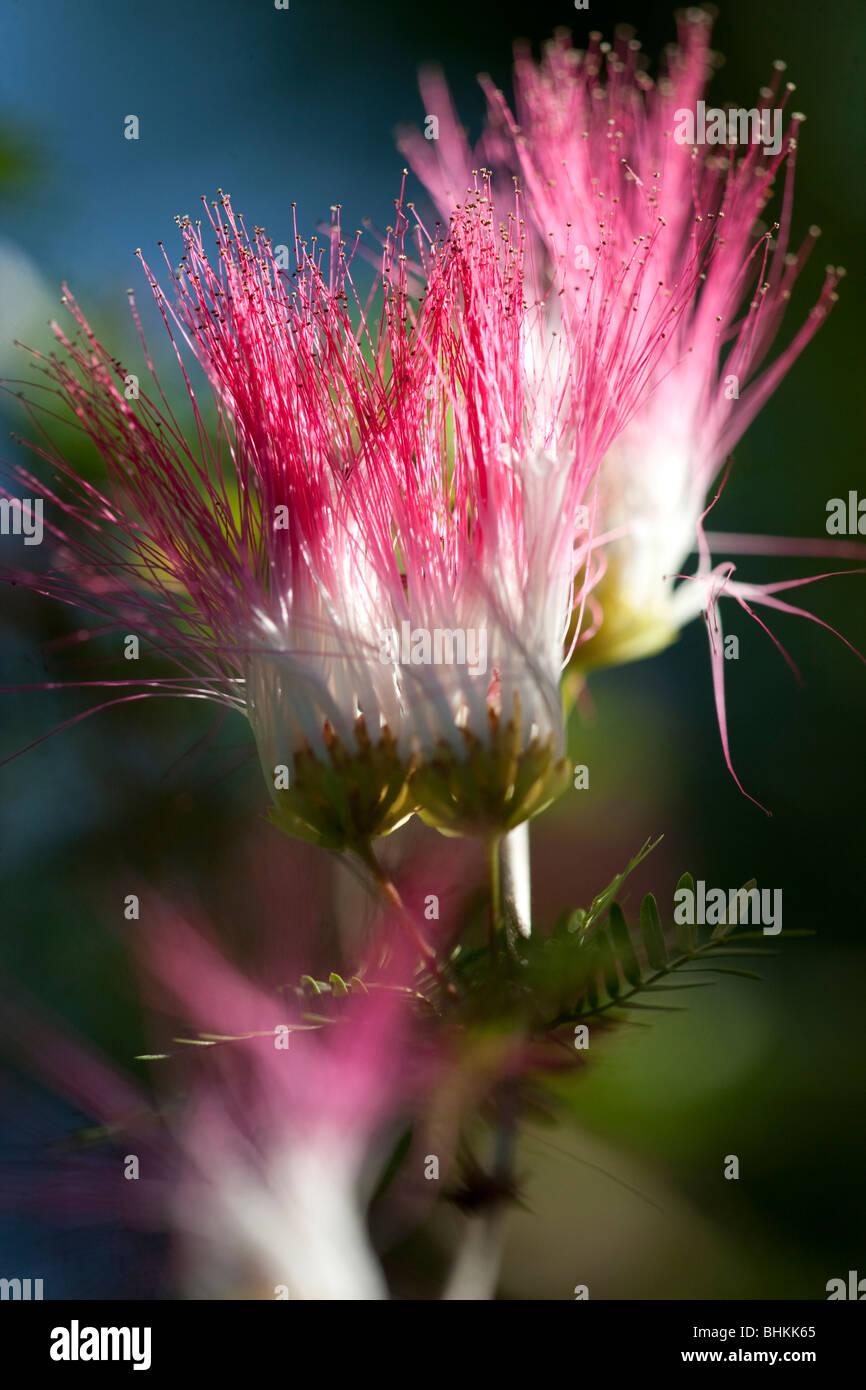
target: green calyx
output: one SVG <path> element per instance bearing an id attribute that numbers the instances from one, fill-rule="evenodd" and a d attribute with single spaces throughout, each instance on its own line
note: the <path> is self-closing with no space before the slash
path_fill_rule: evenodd
<path id="1" fill-rule="evenodd" d="M 569 782 L 568 762 L 557 755 L 552 734 L 543 740 L 534 737 L 525 745 L 522 738 L 519 699 L 515 697 L 513 712 L 507 720 L 495 709 L 488 710 L 488 736 L 485 740 L 466 728 L 460 730 L 464 746 L 462 757 L 447 741 L 441 739 L 434 753 L 419 761 L 412 773 L 409 785 L 421 819 L 448 835 L 488 838 L 503 834 L 544 809 L 565 790 Z"/>
<path id="2" fill-rule="evenodd" d="M 409 790 L 409 762 L 400 752 L 387 726 L 383 727 L 375 744 L 370 738 L 363 716 L 359 716 L 354 728 L 355 747 L 347 747 L 327 722 L 324 728 L 327 756 L 323 759 L 305 743 L 294 754 L 286 788 L 275 784 L 275 803 L 270 812 L 270 821 L 289 835 L 328 849 L 349 850 L 368 844 L 371 839 L 389 833 L 410 816 L 415 809 Z"/>

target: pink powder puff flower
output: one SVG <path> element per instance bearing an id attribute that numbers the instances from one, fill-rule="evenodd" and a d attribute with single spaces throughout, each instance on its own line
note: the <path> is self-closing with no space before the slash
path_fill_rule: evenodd
<path id="1" fill-rule="evenodd" d="M 640 247 L 640 259 L 649 265 L 642 296 L 671 296 L 686 266 L 700 258 L 701 291 L 679 305 L 664 354 L 655 364 L 645 402 L 613 441 L 598 471 L 594 547 L 602 546 L 604 573 L 588 599 L 597 619 L 574 643 L 577 669 L 641 657 L 673 641 L 681 626 L 700 613 L 707 614 L 718 712 L 726 761 L 733 774 L 725 724 L 718 597 L 730 596 L 755 617 L 752 603 L 803 613 L 777 598 L 778 586 L 736 582 L 731 562 L 713 565 L 711 549 L 798 553 L 797 545 L 768 537 L 711 536 L 702 529 L 724 464 L 736 442 L 825 319 L 843 270 L 828 266 L 818 302 L 787 346 L 767 365 L 794 284 L 819 234 L 813 227 L 798 252 L 789 250 L 795 157 L 802 114 L 793 114 L 784 133 L 779 128 L 793 85 L 780 91 L 783 63 L 775 63 L 773 83 L 761 91 L 760 109 L 777 121 L 776 150 L 762 138 L 744 149 L 690 146 L 676 137 L 703 98 L 711 68 L 709 16 L 691 9 L 680 20 L 680 46 L 669 50 L 665 74 L 655 83 L 641 66 L 638 43 L 624 30 L 612 46 L 592 34 L 587 52 L 574 51 L 566 35 L 558 34 L 537 66 L 527 49 L 518 45 L 515 70 L 516 117 L 487 79 L 488 121 L 478 149 L 483 157 L 518 173 L 525 192 L 527 232 L 537 285 L 561 274 L 567 295 L 578 295 L 604 246 Z M 453 189 L 469 180 L 473 154 L 455 119 L 440 76 L 427 73 L 422 82 L 427 109 L 443 111 L 438 143 L 407 134 L 401 144 L 441 209 Z M 783 168 L 784 188 L 778 222 L 762 233 L 756 228 Z M 855 554 L 851 548 L 818 544 L 799 547 L 801 553 Z M 699 554 L 696 572 L 684 576 L 688 555 Z"/>
<path id="2" fill-rule="evenodd" d="M 78 329 L 73 337 L 54 325 L 64 356 L 37 357 L 49 391 L 71 410 L 103 461 L 109 484 L 104 491 L 77 474 L 48 441 L 28 446 L 52 466 L 58 482 L 48 487 L 22 467 L 17 480 L 45 497 L 46 528 L 57 543 L 53 567 L 42 573 L 16 572 L 13 580 L 103 617 L 106 631 L 135 632 L 147 649 L 182 673 L 92 684 L 118 688 L 115 703 L 162 695 L 211 700 L 244 713 L 251 723 L 280 824 L 294 834 L 330 847 L 364 845 L 411 814 L 406 786 L 410 751 L 393 682 L 376 656 L 382 613 L 390 603 L 368 558 L 355 482 L 358 459 L 379 447 L 374 365 L 368 365 L 347 305 L 354 288 L 336 220 L 327 279 L 322 254 L 296 239 L 296 269 L 284 275 L 262 230 L 251 240 L 224 196 L 208 216 L 218 249 L 212 265 L 197 224 L 179 218 L 185 247 L 172 304 L 145 266 L 183 375 L 195 424 L 188 439 L 163 393 L 141 335 L 154 390 L 149 395 L 100 344 L 71 295 L 64 299 Z M 216 396 L 217 430 L 208 434 L 181 349 L 184 343 L 197 357 Z"/>
<path id="3" fill-rule="evenodd" d="M 296 240 L 296 268 L 288 284 L 262 229 L 250 240 L 225 196 L 208 215 L 219 255 L 212 266 L 198 226 L 180 218 L 184 245 L 174 304 L 145 267 L 183 374 L 195 422 L 196 443 L 188 443 L 154 375 L 156 398 L 129 389 L 126 369 L 107 355 L 69 295 L 78 335 L 55 330 L 67 356 L 38 359 L 50 386 L 71 409 L 103 459 L 111 487 L 101 493 L 49 447 L 31 446 L 54 466 L 60 486 L 45 490 L 49 531 L 61 545 L 55 567 L 46 574 L 17 574 L 16 580 L 135 630 L 184 674 L 102 683 L 125 688 L 117 702 L 162 694 L 216 700 L 248 716 L 275 802 L 274 819 L 292 833 L 330 847 L 355 849 L 368 864 L 370 838 L 392 828 L 418 807 L 444 829 L 500 834 L 546 805 L 564 777 L 559 679 L 578 575 L 591 587 L 587 493 L 600 459 L 638 404 L 675 313 L 696 286 L 694 267 L 669 300 L 645 294 L 643 267 L 602 251 L 582 305 L 559 297 L 553 281 L 543 296 L 526 297 L 519 201 L 505 229 L 493 222 L 489 186 L 480 184 L 445 236 L 420 251 L 426 285 L 416 309 L 403 247 L 407 222 L 401 203 L 381 261 L 385 301 L 379 324 L 359 303 L 336 219 L 326 280 L 323 254 Z M 192 350 L 216 395 L 218 429 L 207 434 L 180 345 Z M 24 468 L 19 482 L 40 486 Z"/>
<path id="4" fill-rule="evenodd" d="M 639 403 L 674 316 L 697 282 L 686 275 L 670 301 L 643 296 L 643 269 L 603 250 L 582 304 L 564 296 L 557 277 L 538 295 L 528 285 L 520 197 L 500 224 L 495 213 L 491 181 L 483 176 L 453 213 L 444 241 L 430 242 L 422 225 L 417 229 L 425 292 L 411 333 L 401 325 L 410 312 L 405 263 L 400 262 L 388 327 L 395 386 L 386 411 L 392 446 L 370 459 L 372 494 L 382 498 L 396 537 L 386 558 L 403 572 L 405 603 L 397 614 L 411 637 L 446 628 L 474 636 L 484 662 L 447 664 L 412 687 L 412 666 L 400 670 L 421 750 L 411 783 L 423 817 L 451 833 L 502 834 L 542 808 L 564 785 L 562 701 L 559 687 L 573 608 L 582 606 L 591 587 L 592 484 L 602 458 Z"/>

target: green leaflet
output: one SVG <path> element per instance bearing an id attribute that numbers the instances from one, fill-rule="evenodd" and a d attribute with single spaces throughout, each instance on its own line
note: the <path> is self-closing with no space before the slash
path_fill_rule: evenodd
<path id="1" fill-rule="evenodd" d="M 735 924 L 724 923 L 702 941 L 696 926 L 675 923 L 672 933 L 665 932 L 655 896 L 650 892 L 641 900 L 638 930 L 629 926 L 622 905 L 614 899 L 604 908 L 607 890 L 596 898 L 588 914 L 577 910 L 561 922 L 556 940 L 563 977 L 575 980 L 570 1006 L 563 1008 L 547 1026 L 553 1028 L 588 1017 L 609 1014 L 612 1022 L 629 1022 L 624 1010 L 675 1011 L 681 1006 L 637 999 L 648 993 L 708 987 L 714 980 L 670 981 L 672 974 L 717 974 L 752 980 L 762 979 L 754 971 L 723 962 L 740 957 L 775 955 L 776 951 L 747 944 L 763 937 L 754 931 L 737 932 Z M 677 889 L 694 890 L 694 881 L 688 872 L 678 880 Z M 788 935 L 811 935 L 798 930 Z M 755 886 L 751 880 L 744 888 Z M 624 873 L 614 883 L 624 880 Z"/>
<path id="2" fill-rule="evenodd" d="M 624 914 L 619 904 L 615 901 L 611 906 L 609 916 L 610 930 L 615 948 L 624 977 L 628 983 L 635 986 L 640 984 L 642 974 L 640 964 L 632 944 Z"/>
<path id="3" fill-rule="evenodd" d="M 640 909 L 640 921 L 644 947 L 649 965 L 655 970 L 663 970 L 667 963 L 667 954 L 663 931 L 655 898 L 651 892 L 643 898 Z"/>
<path id="4" fill-rule="evenodd" d="M 680 951 L 687 954 L 693 950 L 697 941 L 697 927 L 693 924 L 675 922 L 674 926 L 676 945 Z M 693 876 L 687 872 L 681 876 L 676 886 L 676 893 L 685 890 L 694 895 L 695 888 Z"/>

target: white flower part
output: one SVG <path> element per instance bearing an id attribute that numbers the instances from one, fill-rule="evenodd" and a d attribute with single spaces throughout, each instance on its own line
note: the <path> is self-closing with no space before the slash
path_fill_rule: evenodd
<path id="1" fill-rule="evenodd" d="M 557 450 L 557 442 L 563 438 L 568 406 L 567 388 L 574 366 L 568 337 L 563 328 L 559 296 L 555 296 L 540 306 L 527 318 L 522 345 L 522 353 L 526 400 L 532 403 L 526 424 L 529 449 L 534 453 Z"/>
<path id="2" fill-rule="evenodd" d="M 545 743 L 552 734 L 557 752 L 563 739 L 559 682 L 563 638 L 569 615 L 573 572 L 571 534 L 561 508 L 567 484 L 567 471 L 551 454 L 530 452 L 522 458 L 505 446 L 491 472 L 491 495 L 482 521 L 485 541 L 477 567 L 465 567 L 456 586 L 416 587 L 412 594 L 412 627 L 461 632 L 474 655 L 482 652 L 483 661 L 400 668 L 403 699 L 410 712 L 417 746 L 425 755 L 445 738 L 459 758 L 464 755 L 463 729 L 487 742 L 491 702 L 510 720 L 518 698 L 524 747 L 535 737 Z"/>
<path id="3" fill-rule="evenodd" d="M 381 1300 L 389 1296 L 380 1264 L 369 1242 L 361 1197 L 363 1156 L 346 1134 L 322 1130 L 305 1137 L 295 1136 L 260 1169 L 248 1156 L 221 1154 L 217 1145 L 202 1172 L 203 1181 L 181 1191 L 176 1218 L 185 1231 L 186 1288 L 189 1296 L 200 1298 L 258 1296 L 306 1300 Z"/>
<path id="4" fill-rule="evenodd" d="M 698 486 L 694 434 L 682 411 L 677 412 L 674 402 L 666 402 L 663 422 L 653 411 L 646 412 L 616 440 L 602 462 L 599 478 L 599 533 L 615 537 L 605 545 L 607 568 L 603 588 L 604 623 L 633 629 L 634 655 L 670 639 L 684 622 L 696 615 L 702 605 L 699 585 L 676 585 L 696 547 L 698 523 L 705 506 L 703 489 Z"/>
<path id="5" fill-rule="evenodd" d="M 562 644 L 570 616 L 574 575 L 574 519 L 570 514 L 568 504 L 570 461 L 563 449 L 559 455 L 547 450 L 535 450 L 514 464 L 521 483 L 524 545 L 523 600 L 523 628 L 539 665 L 554 683 L 558 681 L 562 660 Z"/>
<path id="6" fill-rule="evenodd" d="M 327 757 L 323 728 L 326 720 L 348 750 L 354 749 L 355 721 L 362 712 L 372 742 L 385 723 L 405 754 L 410 740 L 405 718 L 406 702 L 394 665 L 381 659 L 384 632 L 392 626 L 389 600 L 377 590 L 370 572 L 346 562 L 332 573 L 327 590 L 323 584 L 305 597 L 303 617 L 291 601 L 285 602 L 279 622 L 265 613 L 254 614 L 246 676 L 247 711 L 266 778 L 271 779 L 275 764 L 291 765 L 292 757 L 304 742 L 321 758 Z"/>
<path id="7" fill-rule="evenodd" d="M 567 505 L 570 461 L 563 449 L 558 456 L 549 450 L 538 449 L 508 459 L 518 486 L 518 503 L 512 515 L 512 533 L 503 549 L 495 588 L 498 605 L 510 621 L 499 630 L 501 645 L 497 654 L 502 686 L 503 707 L 510 710 L 515 694 L 519 696 L 524 725 L 524 737 L 539 736 L 544 742 L 552 733 L 557 750 L 562 742 L 561 700 L 558 691 L 564 640 L 571 609 L 574 574 L 573 531 Z"/>

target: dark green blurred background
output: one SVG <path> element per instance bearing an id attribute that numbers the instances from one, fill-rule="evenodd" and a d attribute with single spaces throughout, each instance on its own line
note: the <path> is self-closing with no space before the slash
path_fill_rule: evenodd
<path id="1" fill-rule="evenodd" d="M 863 813 L 866 669 L 824 629 L 782 615 L 771 625 L 802 667 L 802 689 L 758 627 L 729 607 L 726 630 L 740 635 L 741 659 L 726 668 L 734 761 L 746 787 L 774 812 L 769 820 L 740 795 L 725 769 L 716 728 L 704 629 L 696 623 L 668 653 L 593 678 L 594 718 L 571 723 L 571 753 L 590 768 L 590 791 L 574 792 L 533 826 L 537 919 L 587 901 L 651 834 L 665 839 L 636 875 L 631 902 L 650 887 L 667 906 L 684 867 L 713 885 L 736 886 L 752 876 L 784 891 L 785 927 L 814 929 L 814 939 L 786 943 L 761 984 L 733 980 L 693 996 L 689 1011 L 605 1040 L 567 1100 L 575 1125 L 527 1138 L 521 1157 L 531 1212 L 514 1218 L 504 1287 L 515 1297 L 571 1298 L 574 1284 L 589 1283 L 592 1297 L 823 1298 L 826 1280 L 866 1266 L 861 1172 L 866 1156 L 866 1071 L 863 1058 Z M 172 245 L 173 217 L 219 186 L 278 242 L 290 240 L 291 201 L 306 232 L 339 200 L 346 224 L 388 222 L 403 165 L 392 138 L 399 122 L 424 119 L 414 80 L 422 61 L 441 61 L 473 135 L 483 107 L 473 76 L 483 68 L 507 86 L 512 38 L 633 24 L 651 56 L 675 35 L 668 5 L 501 3 L 437 0 L 435 6 L 293 0 L 287 13 L 265 4 L 38 5 L 18 0 L 0 18 L 5 86 L 0 101 L 0 374 L 22 375 L 6 349 L 13 335 L 41 343 L 65 278 L 119 355 L 133 351 L 124 291 L 129 283 L 146 294 L 132 248 L 156 262 L 158 237 Z M 150 701 L 99 715 L 0 769 L 1 969 L 124 1064 L 146 1044 L 123 942 L 122 901 L 124 893 L 177 887 L 212 905 L 237 941 L 254 930 L 261 853 L 271 882 L 295 883 L 300 866 L 326 939 L 334 913 L 329 860 L 284 844 L 260 822 L 266 797 L 245 724 L 231 718 L 199 749 L 214 716 L 200 705 Z M 821 537 L 829 498 L 866 485 L 863 457 L 863 80 L 866 10 L 859 2 L 723 3 L 713 42 L 726 56 L 711 96 L 749 106 L 776 58 L 785 58 L 806 120 L 798 160 L 794 239 L 816 222 L 824 234 L 792 305 L 788 334 L 816 299 L 825 260 L 849 269 L 836 310 L 738 448 L 732 480 L 713 520 L 717 529 Z M 170 1287 L 149 1245 L 122 1232 L 87 1238 L 45 1219 L 5 1213 L 1 1266 L 50 1272 L 49 1296 L 162 1296 Z M 2 683 L 127 675 L 117 652 L 97 643 L 52 650 L 79 622 L 32 596 L 2 595 Z M 20 1160 L 77 1117 L 19 1080 L 4 1088 L 5 1157 Z M 86 707 L 85 693 L 3 695 L 2 757 Z M 804 604 L 866 650 L 863 577 L 854 575 L 801 591 Z M 768 579 L 806 574 L 833 565 L 743 559 L 739 574 Z M 155 356 L 171 376 L 170 359 L 146 310 Z M 724 1155 L 740 1155 L 740 1182 L 722 1179 Z M 140 117 L 140 141 L 122 139 L 123 117 Z M 285 887 L 287 932 L 296 898 Z"/>

